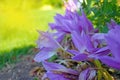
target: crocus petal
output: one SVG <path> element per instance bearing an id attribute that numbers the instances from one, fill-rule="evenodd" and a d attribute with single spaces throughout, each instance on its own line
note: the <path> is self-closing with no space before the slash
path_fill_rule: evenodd
<path id="1" fill-rule="evenodd" d="M 99 53 L 110 49 L 107 47 L 102 47 L 104 48 L 100 48 L 94 53 Z"/>
<path id="2" fill-rule="evenodd" d="M 71 80 L 66 78 L 61 74 L 57 74 L 50 72 L 45 73 L 47 74 L 47 77 L 51 80 Z"/>
<path id="3" fill-rule="evenodd" d="M 119 40 L 120 36 L 120 27 L 116 27 L 116 28 L 109 31 L 107 37 L 106 35 L 106 40 L 109 48 L 111 51 L 113 56 L 118 60 L 120 60 L 119 56 L 120 58 L 120 38 Z"/>
<path id="4" fill-rule="evenodd" d="M 78 32 L 73 31 L 71 35 L 72 36 L 72 40 L 75 46 L 79 51 L 83 52 L 85 49 L 84 43 L 83 42 L 83 38 L 82 40 L 80 34 L 76 33 Z"/>
<path id="5" fill-rule="evenodd" d="M 105 47 L 101 48 L 97 48 L 90 52 L 91 53 L 87 56 L 90 58 L 94 59 L 98 59 L 99 57 L 108 55 L 110 53 L 110 49 L 109 51 L 108 47 Z"/>
<path id="6" fill-rule="evenodd" d="M 92 24 L 87 18 L 84 12 L 82 10 L 81 22 L 80 22 L 82 27 L 84 31 L 88 33 L 89 32 L 94 30 L 92 29 L 94 29 Z"/>
<path id="7" fill-rule="evenodd" d="M 42 48 L 44 49 L 40 49 L 42 50 L 36 55 L 34 59 L 36 62 L 40 62 L 50 58 L 51 57 L 56 54 L 56 51 L 50 48 Z"/>
<path id="8" fill-rule="evenodd" d="M 91 69 L 89 73 L 89 76 L 87 80 L 94 80 L 94 79 L 96 75 L 96 70 L 92 69 Z"/>
<path id="9" fill-rule="evenodd" d="M 59 32 L 55 33 L 54 36 L 57 36 L 56 40 L 57 42 L 61 42 L 63 39 L 65 35 L 65 33 Z"/>
<path id="10" fill-rule="evenodd" d="M 42 80 L 45 80 L 47 78 L 47 74 L 45 73 L 42 78 Z"/>
<path id="11" fill-rule="evenodd" d="M 62 65 L 55 63 L 43 61 L 45 62 L 42 63 L 44 67 L 47 71 L 54 71 L 52 72 L 56 71 L 60 72 L 67 73 L 75 75 L 78 75 L 79 73 L 77 71 L 70 69 L 67 68 Z"/>
<path id="12" fill-rule="evenodd" d="M 67 68 L 61 65 L 56 63 L 48 62 L 45 61 L 41 63 L 43 64 L 43 65 L 46 70 L 48 71 L 56 69 L 65 69 Z"/>
<path id="13" fill-rule="evenodd" d="M 82 54 L 78 51 L 76 50 L 75 50 L 67 50 L 68 52 L 74 55 Z"/>
<path id="14" fill-rule="evenodd" d="M 81 72 L 79 76 L 79 80 L 87 80 L 87 78 L 89 74 L 89 68 Z"/>
<path id="15" fill-rule="evenodd" d="M 51 33 L 47 32 L 39 31 L 40 35 L 40 36 L 37 42 L 38 46 L 39 49 L 40 47 L 40 49 L 44 47 L 51 47 L 52 44 L 52 48 L 58 48 L 59 47 L 55 41 L 55 40 L 52 35 Z"/>
<path id="16" fill-rule="evenodd" d="M 91 39 L 92 38 L 88 35 L 84 33 L 86 32 L 82 31 L 81 34 L 82 37 L 84 41 L 82 42 L 85 43 L 86 49 L 88 51 L 92 50 L 93 49 L 93 45 Z"/>
<path id="17" fill-rule="evenodd" d="M 108 28 L 110 29 L 114 29 L 117 24 L 112 18 L 110 23 L 107 23 Z"/>
<path id="18" fill-rule="evenodd" d="M 94 79 L 96 75 L 96 70 L 88 68 L 86 69 L 80 73 L 79 78 L 79 80 L 94 80 Z"/>
<path id="19" fill-rule="evenodd" d="M 53 23 L 50 23 L 48 24 L 53 31 L 54 29 L 57 28 L 59 29 L 60 28 L 55 26 L 60 26 Z"/>
<path id="20" fill-rule="evenodd" d="M 79 12 L 74 11 L 76 12 L 72 12 L 68 10 L 66 10 L 66 12 L 64 16 L 63 16 L 59 14 L 58 14 L 54 17 L 55 19 L 55 23 L 51 23 L 48 25 L 52 28 L 50 29 L 54 29 L 54 30 L 63 32 L 67 33 L 71 33 L 71 31 L 79 31 L 77 32 L 85 31 L 85 33 L 88 33 L 94 31 L 94 29 L 92 23 L 89 21 L 83 11 L 81 16 L 77 13 Z"/>
<path id="21" fill-rule="evenodd" d="M 74 70 L 70 69 L 65 68 L 67 69 L 55 69 L 52 71 L 56 71 L 66 73 L 74 75 L 78 75 L 80 73 Z"/>
<path id="22" fill-rule="evenodd" d="M 101 47 L 103 48 L 99 48 L 96 52 L 93 53 L 100 56 L 107 55 L 108 55 L 110 51 L 108 47 Z"/>
<path id="23" fill-rule="evenodd" d="M 91 37 L 93 38 L 91 38 L 94 43 L 93 43 L 96 48 L 100 45 L 106 45 L 105 39 L 106 33 L 96 33 Z"/>
<path id="24" fill-rule="evenodd" d="M 120 69 L 120 61 L 119 61 L 112 57 L 108 56 L 102 56 L 104 57 L 99 57 L 100 60 L 105 64 L 114 68 L 119 69 Z"/>
<path id="25" fill-rule="evenodd" d="M 88 58 L 87 54 L 79 54 L 75 56 L 71 59 L 78 61 L 83 61 L 88 59 Z"/>
<path id="26" fill-rule="evenodd" d="M 72 40 L 76 48 L 82 53 L 86 50 L 91 50 L 93 48 L 92 41 L 91 43 L 90 37 L 83 32 L 81 34 L 77 32 L 73 31 L 71 35 L 72 36 Z"/>
<path id="27" fill-rule="evenodd" d="M 70 31 L 70 28 L 68 23 L 65 23 L 68 21 L 63 18 L 62 20 L 59 16 L 55 16 L 55 20 L 58 25 L 60 25 L 62 30 L 66 30 Z"/>
<path id="28" fill-rule="evenodd" d="M 95 33 L 92 37 L 93 40 L 104 40 L 105 39 L 105 35 L 107 34 L 103 33 Z"/>

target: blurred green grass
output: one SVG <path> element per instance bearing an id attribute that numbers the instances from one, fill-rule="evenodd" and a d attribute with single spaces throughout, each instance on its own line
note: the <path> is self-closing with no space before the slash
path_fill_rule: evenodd
<path id="1" fill-rule="evenodd" d="M 37 40 L 38 36 L 37 30 L 41 30 L 46 31 L 48 27 L 48 24 L 49 22 L 53 22 L 53 16 L 57 13 L 55 12 L 62 13 L 63 13 L 63 10 L 61 9 L 42 10 L 38 9 L 24 10 L 17 10 L 11 9 L 7 10 L 3 9 L 0 9 L 0 67 L 2 67 L 7 63 L 15 62 L 19 57 L 19 56 L 27 54 L 30 49 L 34 47 L 36 47 L 36 45 L 35 41 Z"/>

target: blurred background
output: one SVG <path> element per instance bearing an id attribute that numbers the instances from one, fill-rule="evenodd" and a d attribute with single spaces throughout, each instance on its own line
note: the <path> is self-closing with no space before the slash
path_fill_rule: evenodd
<path id="1" fill-rule="evenodd" d="M 46 31 L 48 27 L 48 23 L 51 22 L 53 22 L 54 18 L 52 17 L 57 13 L 63 13 L 63 9 L 61 9 L 63 5 L 62 0 L 0 0 L 0 67 L 4 66 L 6 63 L 10 63 L 15 62 L 18 60 L 21 55 L 25 55 L 26 54 L 31 53 L 31 48 L 36 47 L 36 45 L 35 41 L 37 40 L 38 36 L 37 30 L 41 30 Z"/>
<path id="2" fill-rule="evenodd" d="M 19 61 L 21 55 L 22 56 L 28 54 L 32 54 L 32 48 L 35 48 L 36 46 L 36 41 L 38 37 L 38 33 L 37 30 L 41 30 L 46 31 L 48 28 L 48 24 L 49 22 L 53 22 L 54 20 L 53 15 L 54 17 L 56 13 L 60 13 L 63 14 L 64 12 L 64 6 L 62 0 L 0 0 L 0 68 L 1 68 L 7 64 Z M 108 21 L 109 23 L 111 19 L 113 19 L 118 23 L 120 23 L 120 0 L 83 0 L 82 6 L 88 18 L 92 21 L 93 25 L 97 28 L 99 28 L 100 32 L 107 32 L 108 30 L 106 24 Z"/>

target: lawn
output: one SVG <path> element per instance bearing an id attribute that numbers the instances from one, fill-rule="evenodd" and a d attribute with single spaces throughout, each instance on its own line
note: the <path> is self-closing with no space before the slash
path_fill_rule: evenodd
<path id="1" fill-rule="evenodd" d="M 19 56 L 24 55 L 28 53 L 32 53 L 28 50 L 30 50 L 30 48 L 36 47 L 36 45 L 35 41 L 37 40 L 38 36 L 37 30 L 41 30 L 46 31 L 48 27 L 48 23 L 51 22 L 53 22 L 53 17 L 56 13 L 57 12 L 61 13 L 64 12 L 60 9 L 56 9 L 46 10 L 36 9 L 22 10 L 11 8 L 1 8 L 0 6 L 0 67 L 2 67 L 7 63 L 15 62 L 19 60 Z"/>

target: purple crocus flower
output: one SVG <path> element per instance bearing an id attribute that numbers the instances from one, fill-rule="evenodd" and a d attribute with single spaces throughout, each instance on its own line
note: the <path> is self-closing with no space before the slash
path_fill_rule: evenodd
<path id="1" fill-rule="evenodd" d="M 45 75 L 47 76 L 45 77 L 47 77 L 51 80 L 93 80 L 95 78 L 96 74 L 96 70 L 95 70 L 91 68 L 87 68 L 84 70 L 80 72 L 77 71 L 72 69 L 67 68 L 59 64 L 55 63 L 48 62 L 44 61 L 43 64 L 44 67 L 47 71 Z"/>
<path id="2" fill-rule="evenodd" d="M 114 68 L 119 69 L 120 69 L 120 38 L 119 40 L 120 36 L 120 26 L 118 26 L 113 29 L 111 29 L 105 37 L 106 41 L 111 52 L 112 56 L 110 56 L 106 55 L 106 56 L 98 58 L 102 61 L 102 62 Z"/>
<path id="3" fill-rule="evenodd" d="M 60 33 L 60 35 L 56 37 L 56 34 L 52 34 L 48 32 L 41 32 L 40 30 L 39 34 L 40 32 L 40 36 L 37 42 L 38 46 L 38 47 L 40 50 L 40 52 L 36 55 L 34 59 L 36 62 L 40 62 L 50 58 L 51 57 L 57 53 L 57 48 L 59 48 L 59 44 L 58 41 L 60 41 L 62 35 Z"/>
<path id="4" fill-rule="evenodd" d="M 94 31 L 94 29 L 92 23 L 89 21 L 83 11 L 81 17 L 77 12 L 73 12 L 66 10 L 66 12 L 64 16 L 63 16 L 59 14 L 58 13 L 55 17 L 55 23 L 50 23 L 49 26 L 50 26 L 52 30 L 56 30 L 61 33 L 65 32 L 66 33 L 71 33 L 73 31 L 77 31 L 78 32 L 85 31 L 83 32 L 88 33 Z"/>
<path id="5" fill-rule="evenodd" d="M 111 54 L 112 56 L 107 55 L 103 56 L 100 56 L 98 57 L 103 63 L 108 65 L 114 68 L 119 69 L 120 69 L 120 58 L 119 60 L 120 53 L 120 49 L 119 51 L 120 45 L 120 39 L 119 41 L 120 33 L 120 25 L 116 25 L 118 24 L 113 20 L 111 20 L 111 22 L 107 24 L 108 28 L 110 29 L 108 33 L 107 34 L 103 33 L 99 33 L 95 34 L 92 38 L 94 39 L 101 40 L 103 41 L 104 39 L 104 41 L 107 45 L 108 47 L 111 52 Z"/>
<path id="6" fill-rule="evenodd" d="M 74 55 L 72 59 L 78 61 L 83 61 L 91 59 L 98 59 L 100 55 L 101 56 L 105 56 L 105 55 L 109 54 L 110 49 L 109 51 L 108 47 L 97 47 L 99 44 L 96 45 L 94 42 L 94 40 L 93 42 L 91 36 L 87 35 L 89 34 L 86 34 L 83 32 L 80 34 L 76 32 L 72 32 L 71 36 L 72 34 L 72 40 L 75 46 L 78 50 L 67 50 Z"/>
<path id="7" fill-rule="evenodd" d="M 42 63 L 44 67 L 47 71 L 45 75 L 51 80 L 77 80 L 79 74 L 78 71 L 77 71 L 70 69 L 67 68 L 61 65 L 56 63 L 48 62 L 45 61 Z"/>
<path id="8" fill-rule="evenodd" d="M 84 33 L 86 32 L 83 31 L 80 33 L 73 31 L 71 35 L 72 36 L 72 40 L 75 46 L 80 52 L 81 53 L 83 53 L 86 49 L 88 51 L 93 48 L 93 45 L 91 39 L 90 41 L 90 36 Z"/>

